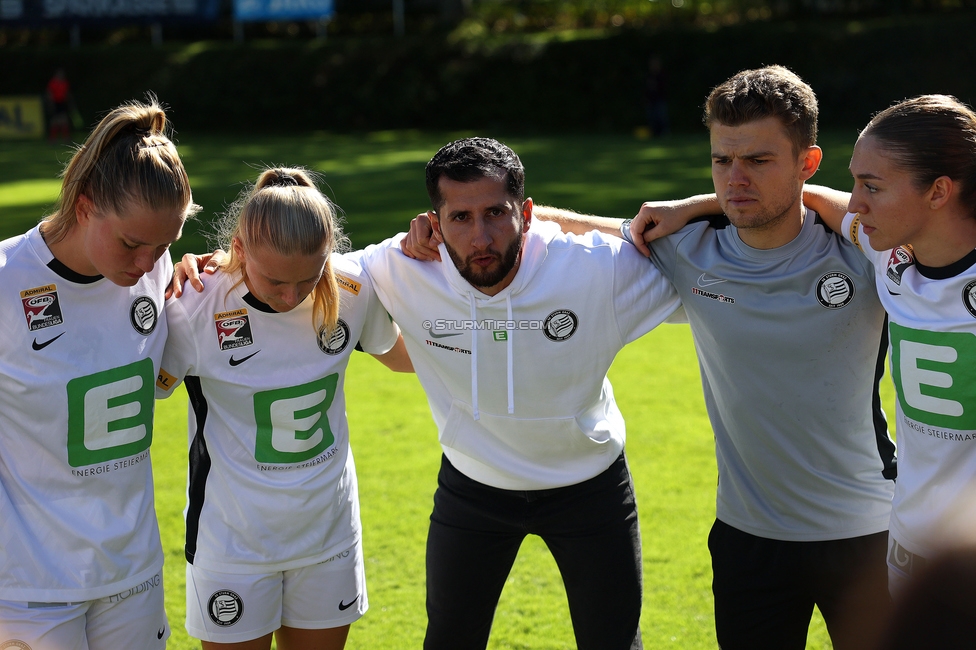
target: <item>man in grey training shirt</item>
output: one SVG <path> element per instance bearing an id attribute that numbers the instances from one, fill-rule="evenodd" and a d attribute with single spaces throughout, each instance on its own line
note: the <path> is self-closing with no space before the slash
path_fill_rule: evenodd
<path id="1" fill-rule="evenodd" d="M 873 268 L 853 246 L 834 233 L 801 204 L 803 183 L 817 171 L 822 153 L 816 145 L 817 105 L 812 89 L 789 70 L 777 66 L 741 72 L 712 90 L 703 119 L 710 132 L 713 180 L 723 214 L 699 221 L 649 243 L 651 260 L 678 290 L 688 317 L 698 353 L 706 406 L 714 430 L 719 478 L 716 517 L 708 542 L 712 557 L 716 631 L 722 650 L 774 648 L 803 650 L 814 605 L 823 613 L 835 650 L 871 647 L 888 611 L 885 553 L 896 460 L 877 392 L 886 350 L 885 315 L 876 295 Z M 621 220 L 588 217 L 537 206 L 536 217 L 553 219 L 576 233 L 594 229 L 620 233 Z M 699 207 L 708 200 L 692 199 L 680 205 Z M 647 203 L 639 223 L 655 206 Z"/>

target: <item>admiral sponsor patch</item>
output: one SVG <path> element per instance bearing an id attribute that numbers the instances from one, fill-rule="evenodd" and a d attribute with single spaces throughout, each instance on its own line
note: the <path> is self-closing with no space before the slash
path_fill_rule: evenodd
<path id="1" fill-rule="evenodd" d="M 339 319 L 335 328 L 329 334 L 323 327 L 319 332 L 317 342 L 320 349 L 325 353 L 331 355 L 338 355 L 346 348 L 349 342 L 350 332 L 348 325 L 341 319 Z"/>
<path id="2" fill-rule="evenodd" d="M 859 215 L 856 215 L 851 222 L 849 232 L 849 237 L 852 243 L 855 244 L 863 253 L 864 249 L 859 240 L 859 234 L 860 220 Z"/>
<path id="3" fill-rule="evenodd" d="M 550 340 L 557 342 L 566 340 L 572 336 L 576 331 L 578 327 L 578 318 L 575 313 L 570 310 L 563 309 L 554 311 L 548 315 L 543 324 L 543 334 Z"/>
<path id="4" fill-rule="evenodd" d="M 44 286 L 26 290 L 20 292 L 23 307 L 28 326 L 30 331 L 58 325 L 64 322 L 55 283 Z"/>
<path id="5" fill-rule="evenodd" d="M 219 590 L 212 595 L 208 603 L 208 612 L 211 619 L 216 625 L 223 627 L 231 626 L 238 622 L 243 614 L 243 602 L 239 595 L 230 590 Z"/>
<path id="6" fill-rule="evenodd" d="M 158 310 L 153 300 L 147 296 L 141 296 L 134 300 L 130 308 L 130 321 L 134 329 L 141 334 L 146 336 L 153 332 L 158 322 Z"/>
<path id="7" fill-rule="evenodd" d="M 213 314 L 218 342 L 221 351 L 234 349 L 253 344 L 253 339 L 246 308 Z"/>
<path id="8" fill-rule="evenodd" d="M 335 274 L 336 281 L 339 287 L 356 295 L 358 295 L 362 287 L 361 283 L 355 281 L 345 276 L 339 274 Z"/>
<path id="9" fill-rule="evenodd" d="M 900 287 L 903 274 L 914 262 L 913 251 L 908 247 L 902 246 L 892 250 L 887 265 L 886 277 Z"/>
<path id="10" fill-rule="evenodd" d="M 968 283 L 964 288 L 962 292 L 962 297 L 963 303 L 971 315 L 976 319 L 976 280 L 975 280 Z"/>
<path id="11" fill-rule="evenodd" d="M 821 277 L 817 285 L 817 299 L 823 307 L 830 309 L 838 309 L 847 305 L 852 301 L 855 294 L 855 286 L 851 278 L 842 272 L 831 272 Z"/>
<path id="12" fill-rule="evenodd" d="M 177 378 L 167 372 L 161 368 L 157 376 L 156 386 L 161 389 L 167 391 L 171 390 L 177 383 Z"/>

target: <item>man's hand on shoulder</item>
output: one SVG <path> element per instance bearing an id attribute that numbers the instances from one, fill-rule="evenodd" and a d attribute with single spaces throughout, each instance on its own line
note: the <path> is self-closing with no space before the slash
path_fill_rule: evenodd
<path id="1" fill-rule="evenodd" d="M 722 212 L 715 194 L 710 195 L 699 195 L 676 201 L 651 201 L 643 203 L 638 213 L 630 223 L 630 233 L 635 246 L 646 256 L 651 255 L 647 243 L 678 231 L 694 218 Z"/>
<path id="2" fill-rule="evenodd" d="M 431 221 L 434 217 L 431 212 L 418 214 L 411 222 L 410 228 L 405 238 L 400 241 L 401 251 L 408 257 L 423 261 L 441 261 L 438 247 L 442 240 L 432 230 Z"/>

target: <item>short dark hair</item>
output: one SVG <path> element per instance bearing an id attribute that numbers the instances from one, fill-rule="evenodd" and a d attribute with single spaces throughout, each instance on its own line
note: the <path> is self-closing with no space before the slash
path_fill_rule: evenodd
<path id="1" fill-rule="evenodd" d="M 803 150 L 816 144 L 818 109 L 816 97 L 809 85 L 793 72 L 782 66 L 768 66 L 760 69 L 741 71 L 712 90 L 706 102 L 703 121 L 709 129 L 714 122 L 732 127 L 769 117 L 776 117 L 781 121 L 793 146 L 793 152 L 796 156 Z"/>
<path id="2" fill-rule="evenodd" d="M 475 137 L 458 140 L 445 145 L 431 158 L 426 167 L 426 185 L 431 204 L 435 212 L 444 203 L 438 187 L 441 176 L 445 176 L 451 180 L 461 182 L 470 182 L 485 178 L 491 178 L 503 174 L 507 192 L 521 203 L 524 198 L 524 169 L 519 158 L 511 148 L 491 138 Z"/>
<path id="3" fill-rule="evenodd" d="M 861 133 L 861 137 L 870 135 L 876 138 L 894 163 L 912 176 L 917 188 L 926 190 L 938 177 L 947 176 L 960 186 L 959 195 L 963 205 L 976 206 L 976 112 L 954 97 L 946 95 L 923 95 L 897 103 L 875 115 Z"/>

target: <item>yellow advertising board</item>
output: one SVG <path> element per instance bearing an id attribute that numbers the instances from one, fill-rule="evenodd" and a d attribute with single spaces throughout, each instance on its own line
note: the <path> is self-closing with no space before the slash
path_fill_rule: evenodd
<path id="1" fill-rule="evenodd" d="M 43 105 L 40 96 L 0 96 L 0 139 L 25 138 L 43 138 L 45 128 Z"/>

